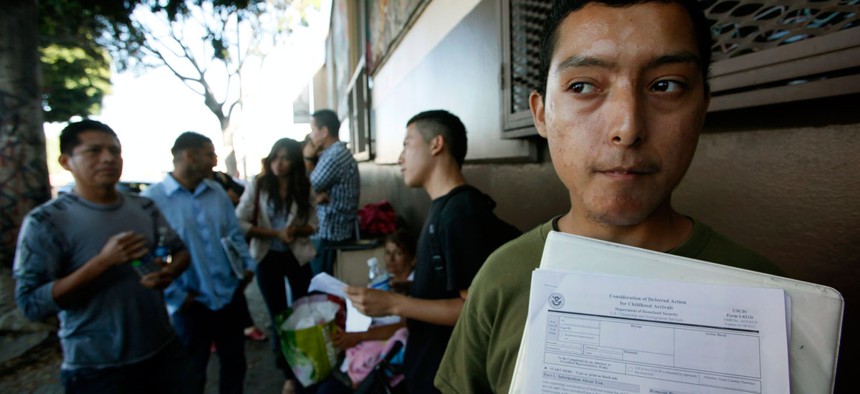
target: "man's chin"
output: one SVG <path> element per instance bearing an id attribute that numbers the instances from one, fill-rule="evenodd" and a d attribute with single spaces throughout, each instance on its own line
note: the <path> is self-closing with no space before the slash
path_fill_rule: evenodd
<path id="1" fill-rule="evenodd" d="M 593 210 L 587 210 L 587 218 L 590 222 L 604 226 L 617 227 L 630 227 L 638 225 L 647 219 L 653 211 L 653 209 L 644 209 L 640 207 L 636 208 L 632 207 L 611 207 L 607 209 Z"/>

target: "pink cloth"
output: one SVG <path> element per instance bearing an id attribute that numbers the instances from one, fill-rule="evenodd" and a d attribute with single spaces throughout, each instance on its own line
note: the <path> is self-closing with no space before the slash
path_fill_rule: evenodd
<path id="1" fill-rule="evenodd" d="M 401 342 L 405 345 L 408 335 L 408 330 L 405 328 L 400 328 L 386 341 L 363 341 L 351 348 L 347 349 L 346 353 L 348 361 L 348 368 L 347 373 L 355 387 L 361 383 L 379 362 L 388 352 L 397 341 Z M 390 385 L 393 386 L 400 382 L 403 378 L 402 373 L 392 378 Z"/>

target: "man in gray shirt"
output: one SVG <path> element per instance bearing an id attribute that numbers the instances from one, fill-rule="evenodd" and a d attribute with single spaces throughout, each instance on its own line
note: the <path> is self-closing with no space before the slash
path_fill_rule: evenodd
<path id="1" fill-rule="evenodd" d="M 194 390 L 187 377 L 191 363 L 170 325 L 161 291 L 188 266 L 189 258 L 184 245 L 173 232 L 153 202 L 140 196 L 117 192 L 115 188 L 122 171 L 121 147 L 114 130 L 98 121 L 86 120 L 68 125 L 60 135 L 60 164 L 76 178 L 74 190 L 36 208 L 25 218 L 19 238 L 15 261 L 16 302 L 28 319 L 39 320 L 58 314 L 60 322 L 59 335 L 63 349 L 62 380 L 67 392 L 86 393 L 130 392 L 135 393 L 167 392 L 184 393 Z M 158 243 L 173 253 L 172 263 L 168 264 L 152 254 Z M 152 269 L 148 274 L 143 270 L 144 266 Z"/>

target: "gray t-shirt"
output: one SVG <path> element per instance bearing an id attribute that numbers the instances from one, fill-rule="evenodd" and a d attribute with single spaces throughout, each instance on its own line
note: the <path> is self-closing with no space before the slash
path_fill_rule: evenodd
<path id="1" fill-rule="evenodd" d="M 111 268 L 87 286 L 86 292 L 76 304 L 61 310 L 52 297 L 53 282 L 75 271 L 100 252 L 111 236 L 126 231 L 134 231 L 147 237 L 150 251 L 155 249 L 159 227 L 167 227 L 166 239 L 174 253 L 185 248 L 173 232 L 153 202 L 141 196 L 122 194 L 117 202 L 109 205 L 94 204 L 70 192 L 36 208 L 26 216 L 19 237 L 15 261 L 16 301 L 23 313 L 32 320 L 41 320 L 58 313 L 60 324 L 59 335 L 64 353 L 63 369 L 100 368 L 132 364 L 142 361 L 154 355 L 166 345 L 175 335 L 169 322 L 161 291 L 146 288 L 139 283 L 140 277 L 128 263 Z"/>

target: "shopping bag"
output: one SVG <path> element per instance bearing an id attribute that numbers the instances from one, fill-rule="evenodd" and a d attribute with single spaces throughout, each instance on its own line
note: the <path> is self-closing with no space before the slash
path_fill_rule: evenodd
<path id="1" fill-rule="evenodd" d="M 327 378 L 332 369 L 336 368 L 339 352 L 337 348 L 331 343 L 331 334 L 337 329 L 344 329 L 345 323 L 345 303 L 343 299 L 329 294 L 314 294 L 296 300 L 291 307 L 285 312 L 275 317 L 281 343 L 281 350 L 286 360 L 299 382 L 306 387 L 319 382 Z"/>

